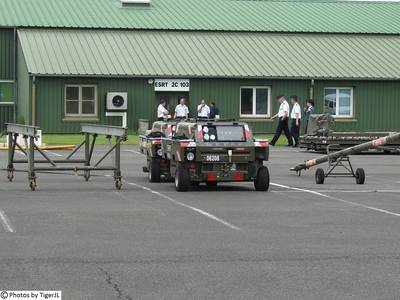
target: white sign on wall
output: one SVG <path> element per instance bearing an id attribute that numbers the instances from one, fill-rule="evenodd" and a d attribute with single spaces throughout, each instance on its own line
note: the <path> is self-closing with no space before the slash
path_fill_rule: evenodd
<path id="1" fill-rule="evenodd" d="M 155 79 L 154 84 L 154 90 L 157 91 L 190 91 L 190 80 L 188 79 Z"/>

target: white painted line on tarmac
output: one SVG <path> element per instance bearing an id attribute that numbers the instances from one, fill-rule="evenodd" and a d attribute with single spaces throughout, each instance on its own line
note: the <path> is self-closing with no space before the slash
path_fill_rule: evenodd
<path id="1" fill-rule="evenodd" d="M 152 193 L 173 203 L 178 205 L 189 209 L 209 218 L 234 230 L 240 231 L 241 229 L 238 227 L 214 215 L 203 210 L 189 205 L 174 199 L 162 193 L 153 190 L 149 188 L 136 183 L 130 182 L 123 180 L 128 184 L 134 186 Z"/>
<path id="2" fill-rule="evenodd" d="M 308 193 L 322 197 L 332 200 L 348 204 L 354 206 L 361 207 L 370 210 L 390 215 L 400 217 L 400 213 L 398 213 L 386 210 L 371 206 L 365 205 L 364 205 L 360 203 L 349 201 L 335 197 L 324 194 L 316 191 L 300 188 L 292 187 L 280 184 L 274 183 L 269 183 L 273 186 L 289 189 L 302 192 Z"/>
<path id="3" fill-rule="evenodd" d="M 60 157 L 64 156 L 58 153 L 53 152 L 48 150 L 45 150 L 43 151 L 54 156 Z"/>
<path id="4" fill-rule="evenodd" d="M 144 154 L 140 152 L 135 150 L 123 150 L 124 152 L 128 152 L 136 154 L 142 155 Z"/>
<path id="5" fill-rule="evenodd" d="M 157 213 L 159 215 L 163 217 L 167 216 L 166 215 L 163 211 L 154 207 L 142 204 L 146 209 Z M 115 195 L 117 195 L 122 198 L 126 200 L 132 200 L 129 198 L 125 197 L 123 193 L 120 192 L 122 191 L 113 191 Z"/>
<path id="6" fill-rule="evenodd" d="M 4 228 L 7 232 L 14 233 L 15 231 L 15 230 L 7 216 L 4 211 L 0 209 L 0 219 Z"/>
<path id="7" fill-rule="evenodd" d="M 354 190 L 318 190 L 318 192 L 323 193 L 355 193 L 353 194 L 362 193 L 400 193 L 400 190 L 390 190 L 378 189 L 376 190 L 358 190 L 360 191 Z M 288 190 L 284 191 L 278 191 L 281 193 L 296 193 L 299 191 L 293 190 Z M 272 192 L 276 192 L 277 194 L 277 191 L 270 191 Z"/>

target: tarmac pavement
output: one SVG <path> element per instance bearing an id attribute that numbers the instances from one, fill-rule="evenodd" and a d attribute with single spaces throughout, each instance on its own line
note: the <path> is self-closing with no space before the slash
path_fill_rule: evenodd
<path id="1" fill-rule="evenodd" d="M 173 183 L 149 183 L 141 168 L 146 159 L 133 146 L 123 146 L 121 162 L 124 181 L 122 191 L 115 190 L 113 179 L 100 172 L 86 183 L 82 177 L 71 174 L 38 174 L 38 189 L 34 192 L 30 191 L 25 173 L 16 173 L 14 182 L 9 183 L 3 171 L 0 182 L 0 290 L 62 290 L 64 299 L 306 299 L 400 299 L 400 155 L 361 155 L 352 157 L 354 167 L 364 167 L 367 175 L 366 185 L 357 185 L 353 178 L 327 178 L 324 185 L 315 185 L 314 170 L 305 171 L 301 177 L 289 172 L 290 167 L 319 155 L 288 148 L 272 148 L 269 165 L 272 185 L 269 192 L 255 192 L 252 183 L 236 183 L 222 184 L 215 188 L 201 186 L 186 193 L 176 193 Z M 6 167 L 7 152 L 0 152 L 1 167 Z M 48 155 L 67 157 L 68 151 L 54 151 Z M 99 146 L 95 154 L 97 158 L 107 146 Z"/>

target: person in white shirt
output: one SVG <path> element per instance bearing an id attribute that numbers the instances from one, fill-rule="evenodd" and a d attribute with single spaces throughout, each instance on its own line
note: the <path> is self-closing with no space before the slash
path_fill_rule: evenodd
<path id="1" fill-rule="evenodd" d="M 209 118 L 210 112 L 210 107 L 207 105 L 205 100 L 203 99 L 202 99 L 200 104 L 198 105 L 197 109 L 198 115 L 197 113 L 198 118 Z"/>
<path id="2" fill-rule="evenodd" d="M 157 109 L 157 120 L 159 121 L 163 121 L 168 119 L 169 112 L 168 111 L 166 108 L 166 101 L 165 99 L 161 99 L 160 103 Z"/>
<path id="3" fill-rule="evenodd" d="M 177 105 L 175 109 L 175 112 L 174 119 L 187 119 L 189 114 L 189 110 L 187 106 L 185 104 L 185 98 L 182 97 L 180 100 L 180 104 Z"/>
<path id="4" fill-rule="evenodd" d="M 271 119 L 275 119 L 278 118 L 279 120 L 278 126 L 276 130 L 276 132 L 273 138 L 270 143 L 274 147 L 279 138 L 283 130 L 288 141 L 288 146 L 293 146 L 293 142 L 289 129 L 288 124 L 289 112 L 290 108 L 288 103 L 283 95 L 281 95 L 277 97 L 277 98 L 280 105 L 278 113 L 271 117 Z"/>
<path id="5" fill-rule="evenodd" d="M 294 140 L 294 146 L 292 147 L 298 147 L 299 138 L 300 134 L 301 118 L 302 113 L 300 105 L 298 102 L 298 96 L 294 95 L 290 97 L 290 100 L 292 105 L 291 116 L 290 115 L 291 121 L 291 126 L 290 133 Z"/>

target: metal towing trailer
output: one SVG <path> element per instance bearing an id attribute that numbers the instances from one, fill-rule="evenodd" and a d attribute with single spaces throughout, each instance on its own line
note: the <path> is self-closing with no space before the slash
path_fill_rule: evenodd
<path id="1" fill-rule="evenodd" d="M 395 133 L 390 135 L 368 142 L 348 148 L 335 152 L 330 152 L 328 146 L 328 154 L 315 159 L 309 160 L 290 169 L 290 170 L 295 172 L 300 176 L 302 171 L 326 162 L 328 163 L 328 167 L 325 171 L 321 168 L 316 169 L 315 180 L 317 184 L 323 184 L 326 177 L 351 177 L 355 178 L 357 184 L 364 184 L 365 180 L 365 173 L 363 168 L 359 168 L 354 171 L 349 156 L 371 149 L 375 149 L 386 146 L 386 145 L 400 142 L 400 133 Z M 335 171 L 338 167 L 342 169 L 339 172 Z"/>
<path id="2" fill-rule="evenodd" d="M 315 114 L 310 116 L 308 123 L 306 134 L 300 137 L 299 142 L 300 148 L 318 152 L 338 151 L 369 142 L 384 137 L 394 134 L 393 132 L 340 132 L 334 131 L 335 125 L 335 119 L 329 114 Z M 400 153 L 400 141 L 392 141 L 376 148 L 374 150 L 390 153 Z"/>
<path id="3" fill-rule="evenodd" d="M 64 159 L 53 160 L 42 150 L 35 144 L 38 136 L 39 127 L 14 124 L 6 124 L 6 132 L 8 136 L 8 161 L 6 170 L 9 181 L 12 181 L 14 177 L 14 172 L 22 171 L 28 173 L 29 186 L 31 190 L 35 190 L 37 186 L 36 173 L 42 172 L 67 171 L 75 171 L 73 172 L 83 171 L 83 175 L 86 181 L 89 180 L 91 171 L 102 171 L 106 170 L 113 171 L 114 175 L 115 187 L 120 190 L 122 186 L 122 179 L 120 167 L 120 148 L 121 142 L 127 140 L 126 128 L 113 126 L 96 125 L 88 124 L 81 124 L 81 132 L 84 136 L 84 140 Z M 96 162 L 92 164 L 92 158 L 96 140 L 99 135 L 103 135 L 108 139 L 111 146 L 101 158 Z M 108 155 L 114 152 L 114 164 L 110 166 L 104 166 L 100 165 Z M 83 145 L 85 154 L 84 158 L 71 159 Z M 26 156 L 26 159 L 15 159 L 15 152 L 17 148 Z M 27 164 L 27 170 L 16 170 L 15 164 Z M 25 149 L 17 143 L 17 138 L 20 136 L 24 137 Z M 36 160 L 35 155 L 36 150 L 43 158 Z M 115 143 L 112 145 L 111 139 L 115 136 Z M 49 164 L 52 166 L 37 166 L 40 164 Z"/>

